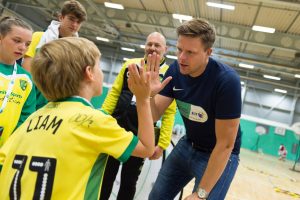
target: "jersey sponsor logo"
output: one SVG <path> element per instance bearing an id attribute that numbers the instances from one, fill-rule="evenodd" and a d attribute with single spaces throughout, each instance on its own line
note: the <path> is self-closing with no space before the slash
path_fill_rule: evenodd
<path id="1" fill-rule="evenodd" d="M 183 102 L 179 100 L 176 100 L 177 105 L 179 110 L 182 115 L 190 120 L 203 123 L 207 121 L 208 117 L 207 113 L 206 112 L 202 107 L 193 105 L 188 103 Z"/>
<path id="2" fill-rule="evenodd" d="M 52 131 L 52 134 L 55 134 L 58 129 L 61 125 L 63 121 L 63 119 L 57 119 L 57 116 L 52 117 L 52 116 L 49 115 L 45 116 L 41 115 L 43 116 L 39 116 L 30 120 L 28 125 L 27 128 L 27 133 L 31 132 L 34 130 L 39 130 L 41 129 L 48 130 L 50 127 Z"/>
<path id="3" fill-rule="evenodd" d="M 19 84 L 20 82 L 20 86 L 23 91 L 25 91 L 27 87 L 27 81 L 25 80 L 20 79 Z"/>
<path id="4" fill-rule="evenodd" d="M 173 90 L 174 91 L 180 91 L 185 89 L 176 88 L 174 85 Z"/>
<path id="5" fill-rule="evenodd" d="M 190 116 L 189 114 L 189 119 L 193 121 L 202 122 L 202 123 L 207 121 L 208 117 L 207 113 L 205 111 L 202 107 L 198 106 L 191 105 Z"/>

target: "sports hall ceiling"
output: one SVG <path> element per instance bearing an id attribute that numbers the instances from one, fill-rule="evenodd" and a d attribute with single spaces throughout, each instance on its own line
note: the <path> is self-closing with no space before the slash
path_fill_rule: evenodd
<path id="1" fill-rule="evenodd" d="M 79 34 L 94 41 L 99 47 L 104 56 L 113 60 L 121 60 L 125 57 L 129 58 L 143 55 L 143 50 L 139 45 L 144 44 L 146 36 L 153 31 L 157 31 L 163 33 L 167 39 L 167 43 L 169 47 L 168 55 L 176 55 L 176 35 L 175 28 L 180 24 L 179 20 L 172 17 L 173 13 L 205 18 L 216 26 L 217 34 L 217 39 L 214 46 L 213 57 L 224 61 L 236 69 L 247 86 L 271 91 L 275 88 L 287 90 L 289 94 L 298 96 L 300 78 L 296 78 L 295 74 L 300 74 L 300 0 L 223 0 L 217 1 L 213 0 L 209 2 L 223 3 L 235 6 L 235 10 L 228 10 L 217 8 L 209 7 L 206 0 L 106 0 L 109 2 L 122 4 L 125 10 L 118 10 L 104 7 L 105 0 L 80 0 L 87 10 L 88 14 L 88 21 L 84 23 Z M 56 15 L 64 1 L 50 0 L 0 0 L 3 14 L 11 14 L 20 16 L 30 22 L 35 30 L 43 30 Z M 266 33 L 251 30 L 254 25 L 276 28 L 274 33 Z M 254 69 L 239 68 L 239 63 L 254 65 Z M 281 80 L 264 79 L 263 75 L 279 76 Z M 121 47 L 133 48 L 137 52 L 128 52 L 121 50 Z M 96 37 L 109 38 L 109 42 L 98 41 Z M 172 63 L 171 58 L 167 62 Z"/>

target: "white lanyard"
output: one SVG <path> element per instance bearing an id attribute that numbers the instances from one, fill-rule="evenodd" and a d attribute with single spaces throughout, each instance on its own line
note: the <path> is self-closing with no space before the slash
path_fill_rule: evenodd
<path id="1" fill-rule="evenodd" d="M 12 73 L 8 87 L 4 98 L 0 109 L 0 115 L 4 110 L 8 101 L 10 95 L 12 91 L 16 75 L 17 69 L 17 65 L 15 61 L 14 66 L 13 73 Z"/>

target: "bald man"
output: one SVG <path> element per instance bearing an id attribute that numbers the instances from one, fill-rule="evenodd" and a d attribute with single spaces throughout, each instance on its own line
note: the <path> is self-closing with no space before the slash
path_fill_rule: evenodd
<path id="1" fill-rule="evenodd" d="M 147 63 L 147 56 L 155 52 L 161 56 L 160 67 L 160 75 L 161 79 L 169 67 L 165 62 L 165 58 L 164 56 L 167 50 L 166 41 L 165 37 L 161 34 L 157 32 L 154 32 L 148 35 L 145 45 L 145 53 L 144 58 L 136 58 L 128 60 L 124 63 L 113 85 L 102 106 L 103 110 L 117 119 L 119 125 L 128 131 L 131 131 L 135 134 L 137 134 L 138 122 L 135 97 L 129 89 L 127 82 L 128 69 L 127 66 L 132 63 L 139 65 L 143 62 Z M 133 200 L 136 190 L 136 184 L 144 162 L 144 158 L 130 157 L 127 162 L 122 164 L 121 180 L 120 187 L 117 197 L 117 200 Z M 175 118 L 176 108 L 175 100 L 165 112 L 161 120 L 162 121 L 157 144 L 153 155 L 148 159 L 156 159 L 160 158 L 163 152 L 170 144 L 173 126 Z M 107 163 L 102 184 L 100 200 L 108 200 L 112 191 L 113 185 L 120 166 L 120 162 L 112 157 L 108 157 Z"/>

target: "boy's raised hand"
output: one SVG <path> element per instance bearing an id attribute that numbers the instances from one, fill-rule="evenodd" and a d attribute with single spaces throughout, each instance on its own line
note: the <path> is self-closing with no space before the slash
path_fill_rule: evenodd
<path id="1" fill-rule="evenodd" d="M 146 72 L 144 69 L 144 63 L 142 60 L 141 65 L 141 67 L 137 66 L 136 64 L 132 64 L 128 65 L 129 74 L 128 81 L 128 86 L 131 91 L 136 97 L 137 101 L 139 98 L 140 100 L 149 99 L 150 97 L 151 90 L 150 87 L 150 72 Z"/>
<path id="2" fill-rule="evenodd" d="M 169 82 L 172 78 L 173 77 L 167 77 L 162 83 L 160 80 L 159 72 L 160 66 L 160 62 L 161 58 L 159 54 L 154 53 L 153 54 L 149 54 L 147 58 L 147 62 L 146 69 L 145 71 L 145 64 L 143 60 L 141 62 L 141 67 L 139 67 L 135 64 L 132 64 L 128 65 L 129 74 L 128 83 L 129 88 L 133 94 L 135 94 L 136 98 L 140 97 L 141 98 L 148 97 L 146 98 L 152 97 L 154 96 L 164 88 Z"/>

